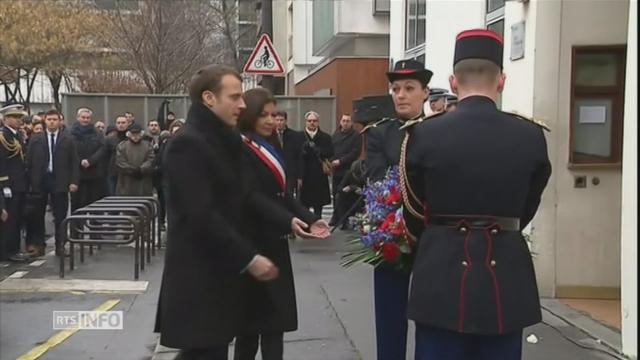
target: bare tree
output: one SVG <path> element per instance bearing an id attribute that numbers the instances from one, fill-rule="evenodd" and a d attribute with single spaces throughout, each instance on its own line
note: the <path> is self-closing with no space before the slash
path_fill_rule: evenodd
<path id="1" fill-rule="evenodd" d="M 110 24 L 107 28 L 106 35 L 112 48 L 117 49 L 117 53 L 130 69 L 134 70 L 149 92 L 154 93 L 180 92 L 191 75 L 202 65 L 218 60 L 218 54 L 213 52 L 212 35 L 208 26 L 210 10 L 210 4 L 206 1 L 180 0 L 142 0 L 137 10 L 132 11 L 124 6 L 119 6 L 110 15 Z"/>

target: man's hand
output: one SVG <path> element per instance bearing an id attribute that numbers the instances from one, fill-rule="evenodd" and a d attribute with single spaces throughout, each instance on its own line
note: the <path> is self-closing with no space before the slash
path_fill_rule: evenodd
<path id="1" fill-rule="evenodd" d="M 82 167 L 86 169 L 87 168 L 91 165 L 90 164 L 88 160 L 87 159 L 83 159 L 80 164 L 81 164 Z"/>
<path id="2" fill-rule="evenodd" d="M 330 228 L 330 227 L 325 220 L 320 219 L 311 225 L 310 230 L 311 233 L 319 239 L 325 239 L 329 237 L 331 233 Z"/>
<path id="3" fill-rule="evenodd" d="M 254 259 L 248 269 L 248 272 L 258 280 L 261 281 L 268 281 L 273 280 L 277 278 L 279 274 L 279 269 L 267 258 L 261 255 L 257 255 Z"/>
<path id="4" fill-rule="evenodd" d="M 5 223 L 8 218 L 8 213 L 4 208 L 0 213 L 0 220 Z"/>
<path id="5" fill-rule="evenodd" d="M 337 159 L 331 162 L 332 167 L 336 168 L 340 166 L 340 161 L 341 160 Z"/>
<path id="6" fill-rule="evenodd" d="M 69 187 L 69 191 L 70 193 L 74 193 L 77 192 L 78 188 L 79 187 L 75 184 L 70 184 Z"/>

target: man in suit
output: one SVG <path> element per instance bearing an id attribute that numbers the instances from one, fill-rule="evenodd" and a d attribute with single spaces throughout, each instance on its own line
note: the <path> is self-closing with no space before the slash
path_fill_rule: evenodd
<path id="1" fill-rule="evenodd" d="M 426 225 L 419 239 L 410 291 L 408 317 L 416 323 L 416 360 L 439 359 L 460 360 L 521 359 L 522 343 L 522 329 L 541 321 L 541 314 L 535 274 L 530 253 L 521 231 L 534 217 L 551 171 L 542 123 L 498 110 L 495 102 L 506 84 L 502 71 L 503 45 L 501 36 L 487 30 L 468 30 L 457 35 L 454 56 L 454 73 L 450 78 L 451 89 L 459 98 L 457 109 L 415 125 L 408 143 L 405 162 L 410 186 L 420 199 L 416 202 L 427 206 L 422 211 Z"/>
<path id="2" fill-rule="evenodd" d="M 354 129 L 352 120 L 350 114 L 343 114 L 340 120 L 339 127 L 333 135 L 332 140 L 334 151 L 334 155 L 331 162 L 333 168 L 332 179 L 332 193 L 334 204 L 334 209 L 331 220 L 330 226 L 334 226 L 343 216 L 342 207 L 338 205 L 337 197 L 340 195 L 340 185 L 346 174 L 351 167 L 352 163 L 359 157 L 361 151 L 362 143 L 360 134 Z M 347 203 L 343 205 L 349 206 Z"/>
<path id="3" fill-rule="evenodd" d="M 4 126 L 0 135 L 0 189 L 2 189 L 5 200 L 6 210 L 9 215 L 3 227 L 2 242 L 0 246 L 0 260 L 7 260 L 18 262 L 23 262 L 28 260 L 30 256 L 20 251 L 21 231 L 23 223 L 23 216 L 25 196 L 27 188 L 25 161 L 25 144 L 20 132 L 22 120 L 27 114 L 22 105 L 10 105 L 0 109 L 3 116 L 3 122 Z"/>
<path id="4" fill-rule="evenodd" d="M 29 173 L 29 180 L 31 193 L 36 195 L 40 202 L 36 205 L 34 217 L 36 221 L 33 228 L 26 240 L 27 250 L 33 257 L 43 256 L 45 252 L 45 215 L 48 198 L 50 201 L 54 219 L 56 252 L 60 253 L 60 225 L 67 215 L 69 200 L 69 193 L 75 193 L 78 189 L 80 165 L 75 143 L 72 137 L 69 133 L 60 130 L 61 119 L 58 111 L 53 109 L 46 112 L 44 118 L 46 127 L 45 131 L 32 137 L 28 147 L 27 156 L 27 166 Z"/>
<path id="5" fill-rule="evenodd" d="M 366 170 L 369 181 L 377 181 L 384 178 L 388 169 L 399 164 L 402 144 L 407 134 L 407 126 L 424 120 L 424 104 L 429 95 L 428 84 L 433 73 L 425 68 L 423 64 L 414 60 L 403 60 L 396 63 L 393 71 L 386 73 L 391 86 L 392 97 L 397 117 L 384 119 L 365 126 L 366 136 Z M 377 360 L 397 360 L 406 358 L 407 329 L 408 325 L 406 313 L 410 273 L 396 270 L 397 269 L 382 263 L 374 269 L 374 283 L 377 353 Z M 406 215 L 405 221 L 412 226 L 412 219 Z"/>
<path id="6" fill-rule="evenodd" d="M 291 129 L 287 126 L 288 116 L 287 112 L 283 111 L 279 111 L 275 113 L 276 128 L 277 134 L 283 151 L 285 163 L 285 169 L 287 180 L 287 187 L 289 194 L 297 198 L 302 185 L 303 171 L 304 166 L 302 150 L 305 139 L 304 133 Z"/>
<path id="7" fill-rule="evenodd" d="M 236 129 L 238 116 L 245 107 L 242 95 L 242 78 L 234 69 L 221 65 L 210 65 L 202 68 L 191 78 L 189 92 L 192 103 L 185 126 L 167 145 L 163 165 L 167 188 L 168 223 L 167 250 L 157 314 L 155 330 L 161 333 L 160 341 L 162 345 L 181 349 L 181 360 L 227 360 L 228 345 L 243 324 L 244 306 L 242 273 L 247 272 L 260 281 L 267 281 L 278 277 L 278 269 L 270 260 L 259 254 L 250 241 L 243 218 L 247 212 L 246 204 L 252 204 L 249 190 L 243 181 L 254 181 L 244 175 L 242 141 Z M 272 215 L 266 210 L 258 212 L 267 216 Z"/>

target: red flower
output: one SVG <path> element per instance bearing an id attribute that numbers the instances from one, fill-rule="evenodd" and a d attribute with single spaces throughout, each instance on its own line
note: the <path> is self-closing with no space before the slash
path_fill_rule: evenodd
<path id="1" fill-rule="evenodd" d="M 395 213 L 391 212 L 393 213 L 389 213 L 382 224 L 381 223 L 380 230 L 383 231 L 387 231 L 391 225 L 395 222 Z"/>
<path id="2" fill-rule="evenodd" d="M 405 231 L 405 225 L 403 220 L 401 218 L 400 220 L 396 225 L 391 228 L 390 233 L 392 236 L 397 237 L 402 235 Z"/>
<path id="3" fill-rule="evenodd" d="M 397 244 L 393 242 L 388 242 L 383 245 L 383 256 L 385 260 L 386 261 L 391 263 L 396 261 L 400 256 L 401 252 Z"/>
<path id="4" fill-rule="evenodd" d="M 386 205 L 393 205 L 399 203 L 401 200 L 401 194 L 398 190 L 398 189 L 394 187 L 390 191 L 389 195 L 387 198 L 385 202 Z"/>

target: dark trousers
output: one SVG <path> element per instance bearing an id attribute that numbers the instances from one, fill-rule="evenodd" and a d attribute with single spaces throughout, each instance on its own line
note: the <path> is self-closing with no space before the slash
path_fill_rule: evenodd
<path id="1" fill-rule="evenodd" d="M 415 360 L 493 360 L 497 359 L 504 360 L 520 360 L 522 351 L 522 330 L 509 334 L 492 336 L 480 335 L 463 334 L 416 324 L 415 347 Z"/>
<path id="2" fill-rule="evenodd" d="M 163 187 L 162 182 L 162 177 L 155 176 L 153 180 L 153 184 L 156 191 L 158 197 L 158 201 L 160 205 L 159 213 L 158 215 L 160 224 L 164 224 L 166 219 L 166 209 L 165 196 Z"/>
<path id="3" fill-rule="evenodd" d="M 258 349 L 258 345 L 260 345 L 262 360 L 283 360 L 283 333 L 276 333 L 274 334 L 265 334 L 244 336 L 236 337 L 236 340 L 234 350 L 234 360 L 254 360 Z"/>
<path id="4" fill-rule="evenodd" d="M 341 193 L 341 189 L 339 189 L 341 183 L 344 178 L 344 174 L 338 175 L 334 174 L 332 177 L 332 187 L 333 209 L 333 213 L 331 219 L 331 223 L 338 222 L 343 213 L 340 213 L 340 209 L 338 205 L 338 199 Z"/>
<path id="5" fill-rule="evenodd" d="M 117 176 L 108 176 L 107 181 L 107 190 L 106 194 L 109 196 L 114 196 L 116 193 L 117 180 Z"/>
<path id="6" fill-rule="evenodd" d="M 71 195 L 71 201 L 72 211 L 90 204 L 104 197 L 105 189 L 105 181 L 102 177 L 97 179 L 90 179 L 80 180 L 77 192 Z"/>
<path id="7" fill-rule="evenodd" d="M 322 217 L 322 212 L 323 206 L 313 206 L 312 208 L 315 215 L 319 217 Z"/>
<path id="8" fill-rule="evenodd" d="M 67 216 L 69 201 L 69 197 L 67 192 L 55 192 L 55 177 L 49 173 L 43 178 L 43 191 L 42 196 L 33 213 L 33 223 L 28 232 L 26 240 L 27 245 L 45 245 L 45 220 L 47 199 L 50 200 L 54 221 L 56 247 L 60 242 L 60 234 L 59 229 L 62 222 Z"/>
<path id="9" fill-rule="evenodd" d="M 185 349 L 181 350 L 179 354 L 174 360 L 228 360 L 228 345 L 223 346 L 200 349 Z"/>
<path id="10" fill-rule="evenodd" d="M 395 270 L 389 266 L 381 265 L 375 268 L 374 273 L 374 293 L 375 299 L 376 333 L 377 360 L 397 360 L 406 358 L 407 329 L 408 325 L 407 316 L 407 310 L 410 274 Z"/>
<path id="11" fill-rule="evenodd" d="M 2 234 L 0 246 L 0 259 L 4 260 L 13 255 L 17 254 L 20 250 L 21 231 L 23 223 L 25 193 L 21 192 L 13 191 L 11 198 L 5 198 L 5 208 L 9 215 L 7 220 L 2 227 Z"/>

